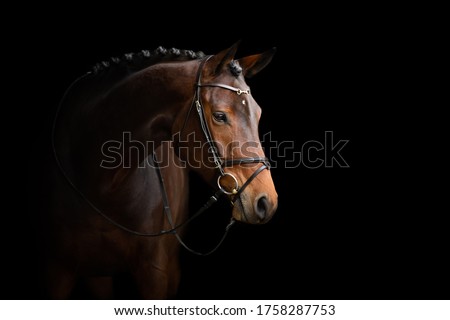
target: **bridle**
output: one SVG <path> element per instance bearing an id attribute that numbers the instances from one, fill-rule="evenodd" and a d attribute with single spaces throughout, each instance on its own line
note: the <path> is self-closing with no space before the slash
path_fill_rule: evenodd
<path id="1" fill-rule="evenodd" d="M 211 254 L 217 250 L 226 238 L 229 230 L 236 221 L 232 218 L 226 227 L 223 236 L 215 247 L 211 250 L 205 253 L 201 253 L 192 249 L 185 244 L 177 232 L 178 229 L 192 221 L 213 205 L 224 194 L 230 196 L 233 205 L 239 199 L 243 191 L 256 177 L 260 173 L 266 169 L 270 169 L 270 163 L 266 157 L 255 157 L 228 159 L 220 157 L 205 118 L 203 104 L 202 106 L 200 91 L 202 87 L 217 87 L 236 92 L 237 95 L 246 94 L 250 94 L 250 89 L 244 90 L 224 84 L 218 83 L 201 83 L 201 77 L 204 65 L 213 56 L 206 56 L 200 63 L 197 72 L 194 98 L 185 120 L 183 128 L 180 131 L 180 135 L 183 130 L 191 113 L 194 104 L 198 115 L 201 127 L 213 157 L 214 163 L 219 172 L 217 180 L 218 189 L 198 211 L 186 220 L 176 225 L 173 220 L 164 180 L 155 153 L 152 153 L 149 157 L 150 165 L 155 168 L 159 181 L 163 204 L 163 210 L 169 223 L 171 228 L 166 230 L 162 230 L 156 233 L 146 233 L 133 230 L 117 222 L 107 215 L 94 204 L 72 181 L 64 169 L 60 161 L 56 150 L 55 141 L 55 135 L 57 119 L 66 96 L 74 85 L 79 81 L 90 75 L 91 71 L 78 78 L 67 88 L 59 104 L 54 120 L 52 130 L 52 144 L 53 154 L 57 165 L 64 178 L 76 193 L 88 203 L 90 207 L 108 221 L 122 230 L 134 235 L 148 237 L 154 237 L 169 234 L 174 234 L 181 245 L 193 254 L 205 256 Z M 231 167 L 235 165 L 248 164 L 253 163 L 263 163 L 240 187 L 238 180 L 232 173 L 226 172 L 224 168 Z M 224 188 L 221 183 L 222 179 L 227 176 L 234 180 L 235 186 L 231 191 Z"/>
<path id="2" fill-rule="evenodd" d="M 265 169 L 269 169 L 270 165 L 269 160 L 265 157 L 255 157 L 239 158 L 225 159 L 219 156 L 219 153 L 205 118 L 203 105 L 201 99 L 200 89 L 203 87 L 217 87 L 235 92 L 238 95 L 245 94 L 250 95 L 250 89 L 245 90 L 219 83 L 201 83 L 201 77 L 203 68 L 205 64 L 212 56 L 208 56 L 203 59 L 197 71 L 195 96 L 194 97 L 194 102 L 199 118 L 202 130 L 209 146 L 209 149 L 212 154 L 215 167 L 218 169 L 219 173 L 217 184 L 220 190 L 222 190 L 224 194 L 231 196 L 233 204 L 238 199 L 243 191 L 256 177 L 260 173 Z M 262 163 L 262 166 L 257 169 L 242 186 L 240 186 L 236 177 L 231 173 L 225 172 L 224 168 L 236 165 L 249 164 L 252 163 Z M 229 176 L 235 183 L 235 187 L 230 191 L 227 190 L 222 186 L 221 181 L 225 176 Z"/>

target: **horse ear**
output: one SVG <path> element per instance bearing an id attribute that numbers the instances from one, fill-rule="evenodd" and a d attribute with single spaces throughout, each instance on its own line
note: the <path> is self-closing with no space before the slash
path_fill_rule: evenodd
<path id="1" fill-rule="evenodd" d="M 223 67 L 226 66 L 233 60 L 239 45 L 241 41 L 239 40 L 230 47 L 216 54 L 210 59 L 212 68 L 211 68 L 213 76 L 214 75 L 216 75 L 222 72 Z"/>
<path id="2" fill-rule="evenodd" d="M 252 55 L 250 56 L 244 57 L 238 60 L 239 63 L 243 70 L 243 75 L 248 78 L 250 78 L 256 74 L 269 64 L 273 57 L 276 51 L 275 47 L 261 54 Z"/>

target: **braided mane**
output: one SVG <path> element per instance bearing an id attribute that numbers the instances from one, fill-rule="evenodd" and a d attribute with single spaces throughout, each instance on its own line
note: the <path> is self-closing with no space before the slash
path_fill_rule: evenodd
<path id="1" fill-rule="evenodd" d="M 167 49 L 161 46 L 152 51 L 146 50 L 142 50 L 136 53 L 127 53 L 120 57 L 112 57 L 108 60 L 97 63 L 93 66 L 91 71 L 94 75 L 98 75 L 107 71 L 118 70 L 135 72 L 157 63 L 165 61 L 183 61 L 199 59 L 206 55 L 201 51 L 195 52 L 191 50 L 177 49 L 175 48 Z"/>

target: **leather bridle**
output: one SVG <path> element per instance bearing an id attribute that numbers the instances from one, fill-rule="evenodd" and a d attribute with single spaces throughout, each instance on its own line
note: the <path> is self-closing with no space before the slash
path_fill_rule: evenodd
<path id="1" fill-rule="evenodd" d="M 244 90 L 224 84 L 218 83 L 201 83 L 201 77 L 204 65 L 213 56 L 207 56 L 201 61 L 198 69 L 196 78 L 194 99 L 186 117 L 183 128 L 181 129 L 180 134 L 183 130 L 193 107 L 195 104 L 201 127 L 212 154 L 214 163 L 219 172 L 217 181 L 218 189 L 198 211 L 182 223 L 175 225 L 172 216 L 164 180 L 155 154 L 153 152 L 149 157 L 150 165 L 155 168 L 160 183 L 163 205 L 163 209 L 171 228 L 166 230 L 162 230 L 156 233 L 146 233 L 133 230 L 119 223 L 107 215 L 94 204 L 72 181 L 64 169 L 60 161 L 56 150 L 55 141 L 55 135 L 57 119 L 66 96 L 71 89 L 77 82 L 91 74 L 90 72 L 76 79 L 68 88 L 65 92 L 58 106 L 52 128 L 52 144 L 53 154 L 57 165 L 64 178 L 76 193 L 88 203 L 90 207 L 104 218 L 117 227 L 133 235 L 149 237 L 161 236 L 167 234 L 174 234 L 179 242 L 189 251 L 197 255 L 209 255 L 216 251 L 225 239 L 231 226 L 236 222 L 232 217 L 230 223 L 226 226 L 224 234 L 217 245 L 211 251 L 204 253 L 198 252 L 188 247 L 182 240 L 177 232 L 178 229 L 187 224 L 193 220 L 213 205 L 224 194 L 229 195 L 233 204 L 239 199 L 243 191 L 256 177 L 260 173 L 266 169 L 270 169 L 270 163 L 266 157 L 255 157 L 228 159 L 221 158 L 208 126 L 204 113 L 200 92 L 202 87 L 217 87 L 235 92 L 237 95 L 246 94 L 250 94 L 250 89 Z M 225 172 L 225 168 L 243 164 L 250 164 L 253 163 L 263 163 L 240 187 L 236 177 L 231 173 Z M 235 182 L 235 186 L 231 191 L 224 188 L 221 183 L 222 178 L 228 176 Z"/>
<path id="2" fill-rule="evenodd" d="M 202 71 L 205 64 L 212 56 L 207 56 L 201 63 L 197 72 L 196 83 L 196 87 L 194 99 L 194 103 L 198 114 L 202 130 L 209 146 L 209 149 L 212 154 L 215 167 L 219 170 L 219 175 L 217 182 L 218 187 L 227 195 L 231 196 L 233 204 L 237 200 L 243 191 L 256 177 L 260 173 L 265 169 L 270 169 L 270 163 L 266 157 L 257 157 L 237 158 L 227 159 L 220 157 L 219 153 L 206 120 L 205 117 L 203 105 L 201 99 L 200 89 L 206 87 L 217 87 L 235 92 L 238 95 L 245 94 L 250 95 L 250 89 L 245 90 L 219 83 L 202 83 L 201 81 Z M 232 173 L 225 172 L 224 168 L 245 164 L 250 164 L 253 163 L 262 163 L 262 166 L 257 169 L 242 186 L 239 186 L 238 180 L 236 178 Z M 231 191 L 226 190 L 221 183 L 221 179 L 226 176 L 228 176 L 233 179 L 235 186 Z"/>

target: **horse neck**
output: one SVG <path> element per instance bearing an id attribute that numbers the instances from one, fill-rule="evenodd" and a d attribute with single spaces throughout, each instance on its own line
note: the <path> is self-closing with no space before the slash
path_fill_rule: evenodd
<path id="1" fill-rule="evenodd" d="M 85 111 L 80 113 L 85 116 L 80 121 L 83 132 L 73 139 L 75 145 L 72 154 L 79 157 L 72 163 L 79 163 L 80 176 L 89 177 L 84 181 L 85 187 L 98 185 L 105 190 L 113 189 L 128 177 L 136 177 L 128 173 L 141 166 L 147 158 L 162 142 L 171 140 L 173 135 L 172 128 L 176 117 L 187 112 L 194 94 L 195 73 L 199 62 L 195 60 L 179 63 L 174 62 L 154 65 L 130 76 L 116 85 L 107 92 L 103 93 L 84 106 Z M 122 162 L 105 170 L 101 165 L 105 159 L 105 146 L 113 147 L 121 157 Z"/>
<path id="2" fill-rule="evenodd" d="M 180 63 L 162 63 L 150 67 L 130 76 L 112 89 L 100 102 L 98 112 L 102 114 L 91 124 L 97 128 L 101 126 L 108 129 L 107 136 L 123 136 L 124 131 L 132 133 L 134 139 L 143 143 L 150 142 L 157 147 L 164 141 L 172 140 L 172 128 L 175 117 L 188 108 L 194 94 L 195 68 L 198 64 L 197 60 Z"/>

